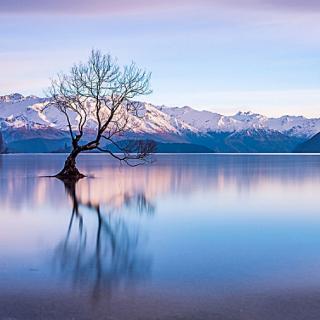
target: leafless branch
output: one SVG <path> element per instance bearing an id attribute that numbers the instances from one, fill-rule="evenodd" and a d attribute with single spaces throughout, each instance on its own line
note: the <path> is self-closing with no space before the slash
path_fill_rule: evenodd
<path id="1" fill-rule="evenodd" d="M 66 124 L 72 140 L 73 152 L 74 159 L 81 152 L 95 149 L 102 150 L 100 143 L 102 138 L 107 138 L 109 143 L 113 144 L 117 142 L 117 137 L 124 136 L 128 131 L 132 130 L 137 123 L 135 119 L 144 118 L 144 110 L 141 104 L 132 100 L 138 96 L 151 94 L 150 81 L 151 74 L 137 67 L 135 63 L 121 68 L 109 54 L 105 55 L 98 50 L 93 50 L 87 62 L 75 64 L 68 74 L 59 74 L 56 79 L 52 81 L 48 94 L 51 98 L 48 106 L 53 107 L 60 111 L 66 118 Z M 142 160 L 148 156 L 151 148 L 142 147 L 141 141 L 134 144 L 130 143 L 126 148 L 119 148 L 125 154 L 120 157 L 109 151 L 112 156 L 121 161 L 126 162 L 126 159 L 134 159 L 128 154 L 136 153 L 135 160 Z M 83 140 L 89 121 L 95 123 L 95 137 L 89 142 Z M 128 147 L 134 148 L 129 151 Z"/>

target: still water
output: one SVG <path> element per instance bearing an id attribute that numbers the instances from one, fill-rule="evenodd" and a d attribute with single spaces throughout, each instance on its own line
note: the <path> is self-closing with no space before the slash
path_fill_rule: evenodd
<path id="1" fill-rule="evenodd" d="M 158 155 L 152 165 L 131 168 L 121 165 L 104 155 L 85 155 L 79 158 L 79 168 L 89 176 L 76 184 L 65 185 L 57 179 L 43 177 L 56 173 L 62 165 L 65 155 L 4 155 L 0 157 L 0 319 L 320 319 L 320 156 L 310 155 Z"/>

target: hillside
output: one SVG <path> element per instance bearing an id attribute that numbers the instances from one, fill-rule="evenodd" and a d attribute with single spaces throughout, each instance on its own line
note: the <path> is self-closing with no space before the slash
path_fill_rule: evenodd
<path id="1" fill-rule="evenodd" d="M 310 139 L 300 144 L 296 147 L 295 152 L 302 153 L 320 153 L 320 133 L 318 133 Z"/>
<path id="2" fill-rule="evenodd" d="M 309 119 L 301 116 L 284 116 L 277 118 L 271 118 L 251 112 L 239 112 L 231 116 L 227 116 L 209 111 L 201 111 L 188 107 L 179 108 L 175 107 L 159 106 L 140 102 L 139 107 L 144 116 L 143 120 L 130 115 L 129 124 L 130 129 L 124 139 L 150 139 L 157 142 L 160 150 L 171 150 L 179 152 L 291 152 L 320 131 L 320 118 Z M 64 149 L 69 140 L 65 117 L 55 109 L 44 109 L 48 99 L 34 96 L 25 96 L 17 93 L 0 97 L 0 127 L 8 152 L 50 152 L 57 152 Z M 85 129 L 89 139 L 94 132 L 97 120 L 91 116 Z M 76 115 L 71 115 L 72 124 L 76 129 L 78 122 Z"/>

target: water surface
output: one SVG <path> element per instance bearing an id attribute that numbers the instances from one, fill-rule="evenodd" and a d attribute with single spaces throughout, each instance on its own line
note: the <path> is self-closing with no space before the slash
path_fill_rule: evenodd
<path id="1" fill-rule="evenodd" d="M 79 160 L 80 170 L 91 176 L 74 185 L 65 185 L 57 179 L 42 177 L 57 172 L 63 164 L 65 155 L 5 155 L 0 158 L 0 319 L 247 319 L 320 319 L 320 216 L 319 212 L 320 168 L 320 156 L 312 155 L 158 155 L 155 164 L 133 168 L 120 165 L 105 155 L 84 155 Z"/>

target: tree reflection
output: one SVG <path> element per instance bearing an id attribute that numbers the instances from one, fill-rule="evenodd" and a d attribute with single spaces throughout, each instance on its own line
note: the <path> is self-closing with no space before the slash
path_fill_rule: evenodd
<path id="1" fill-rule="evenodd" d="M 64 182 L 65 188 L 72 203 L 72 210 L 70 219 L 65 238 L 58 246 L 54 255 L 56 264 L 64 276 L 69 276 L 72 280 L 73 286 L 89 286 L 92 290 L 93 298 L 98 299 L 103 292 L 103 296 L 110 295 L 115 286 L 120 286 L 132 281 L 146 277 L 149 273 L 151 265 L 151 258 L 147 255 L 140 252 L 141 246 L 139 227 L 130 225 L 127 220 L 119 211 L 115 211 L 112 207 L 106 209 L 99 204 L 95 204 L 89 200 L 86 202 L 81 201 L 77 194 L 76 183 L 70 182 Z M 135 209 L 140 215 L 145 214 L 152 215 L 155 209 L 153 205 L 147 200 L 143 193 L 130 196 L 124 196 L 125 200 L 123 204 L 126 208 L 131 210 Z"/>

